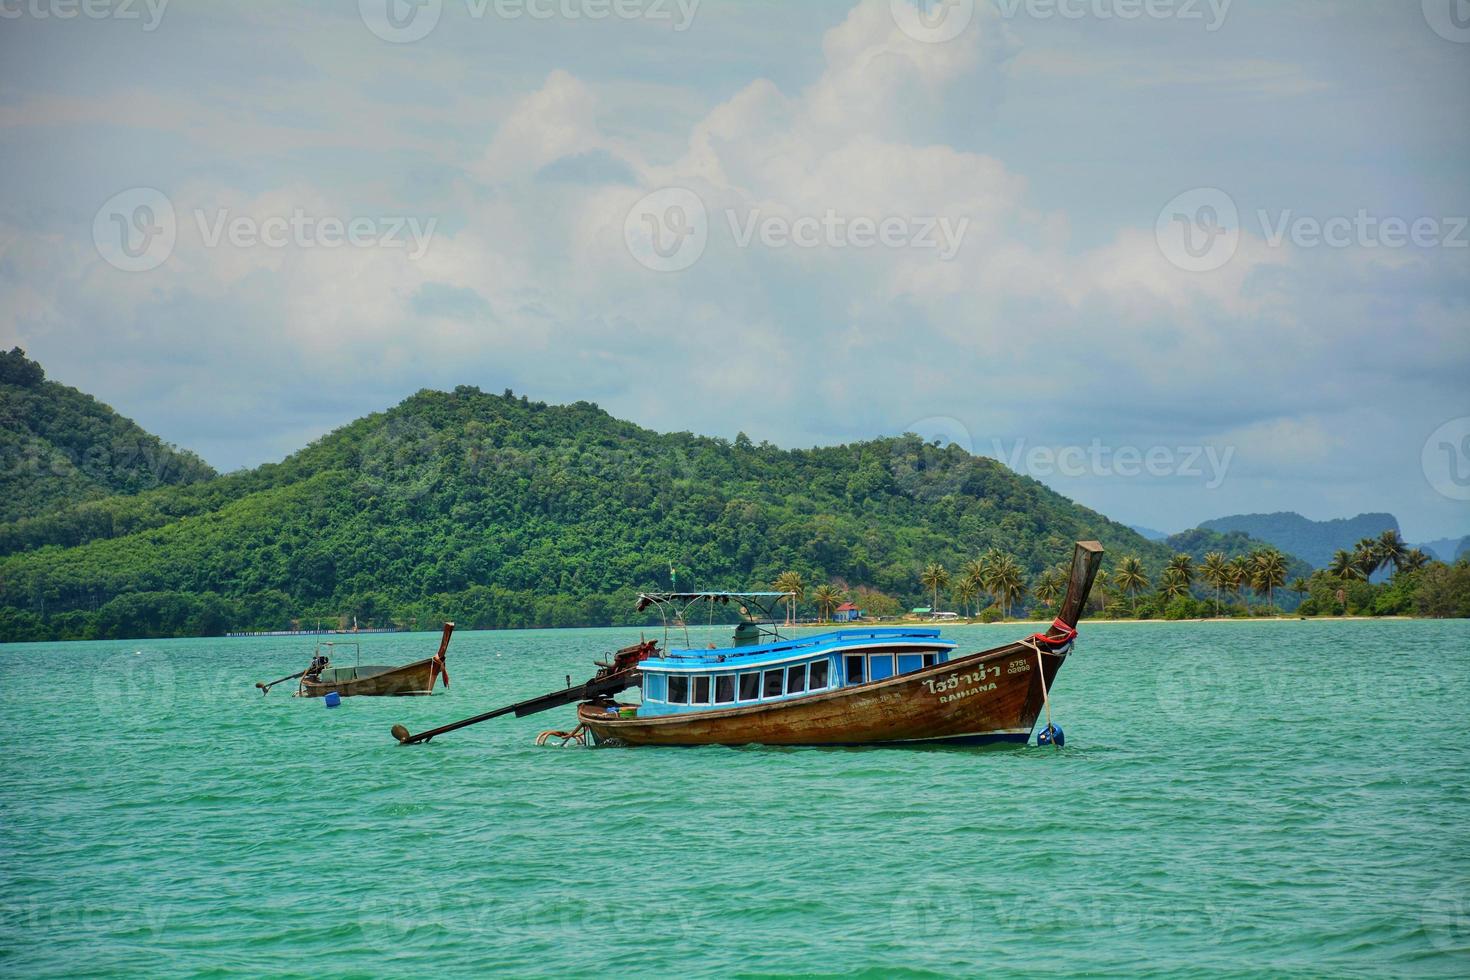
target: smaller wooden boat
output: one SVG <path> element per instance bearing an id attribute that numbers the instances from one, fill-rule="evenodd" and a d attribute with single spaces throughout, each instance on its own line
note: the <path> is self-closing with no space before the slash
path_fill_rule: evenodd
<path id="1" fill-rule="evenodd" d="M 433 657 L 400 666 L 365 666 L 360 664 L 360 645 L 355 642 L 323 642 L 318 644 L 313 660 L 315 666 L 324 656 L 329 660 L 335 649 L 349 646 L 355 649 L 357 663 L 351 666 L 335 666 L 328 663 L 302 675 L 296 697 L 322 697 L 334 692 L 343 697 L 356 696 L 403 696 L 431 694 L 436 681 L 441 677 L 445 688 L 449 685 L 445 657 L 455 623 L 445 622 L 439 650 Z"/>

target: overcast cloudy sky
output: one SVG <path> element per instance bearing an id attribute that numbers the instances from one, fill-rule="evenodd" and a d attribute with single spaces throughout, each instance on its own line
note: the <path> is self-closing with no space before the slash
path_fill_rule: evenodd
<path id="1" fill-rule="evenodd" d="M 228 5 L 172 0 L 0 0 L 0 342 L 25 346 L 48 370 L 225 470 L 277 459 L 337 426 L 427 387 L 511 388 L 549 402 L 589 399 L 641 425 L 810 446 L 913 430 L 962 442 L 1119 519 L 1175 531 L 1222 513 L 1293 508 L 1317 519 L 1388 509 L 1412 540 L 1470 533 L 1470 3 L 1238 0 L 888 0 L 751 0 L 376 0 Z"/>

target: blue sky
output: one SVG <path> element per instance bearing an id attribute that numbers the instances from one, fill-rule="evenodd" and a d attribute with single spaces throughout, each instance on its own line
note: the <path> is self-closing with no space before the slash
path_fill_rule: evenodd
<path id="1" fill-rule="evenodd" d="M 0 0 L 0 343 L 22 345 L 49 370 L 225 470 L 277 459 L 341 424 L 427 387 L 511 388 L 551 402 L 585 399 L 646 426 L 813 446 L 911 430 L 960 441 L 1119 519 L 1174 531 L 1229 512 L 1293 509 L 1318 518 L 1391 510 L 1413 540 L 1470 533 L 1470 230 L 1470 3 L 1178 0 L 990 0 L 739 3 L 704 0 L 398 0 L 234 5 L 131 0 Z"/>

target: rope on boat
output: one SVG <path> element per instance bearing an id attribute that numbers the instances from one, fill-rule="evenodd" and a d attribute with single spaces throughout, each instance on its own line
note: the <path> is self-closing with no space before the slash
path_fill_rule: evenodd
<path id="1" fill-rule="evenodd" d="M 586 724 L 580 724 L 570 732 L 551 730 L 540 732 L 535 741 L 535 745 L 544 747 L 551 738 L 558 738 L 562 741 L 558 744 L 563 747 L 573 741 L 582 746 L 586 747 Z"/>
<path id="2" fill-rule="evenodd" d="M 1044 666 L 1041 648 L 1031 639 L 1025 639 L 1021 641 L 1022 645 L 1028 646 L 1037 655 L 1038 671 L 1038 677 L 1044 701 L 1048 730 L 1053 730 L 1052 715 L 1050 705 L 1048 687 L 1044 672 Z M 1076 636 L 1076 631 L 1072 630 L 1072 635 Z M 1060 749 L 1059 744 L 1056 748 Z"/>

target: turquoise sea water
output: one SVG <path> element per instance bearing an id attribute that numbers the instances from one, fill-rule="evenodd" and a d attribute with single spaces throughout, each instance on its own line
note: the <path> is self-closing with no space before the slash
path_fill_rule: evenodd
<path id="1" fill-rule="evenodd" d="M 592 658 L 638 637 L 637 629 L 459 634 L 450 648 L 451 691 L 429 699 L 347 699 L 339 710 L 251 686 L 303 667 L 313 641 L 299 638 L 33 644 L 0 647 L 4 740 L 0 790 L 0 974 L 397 974 L 894 975 L 1009 974 L 1470 974 L 1470 622 L 1281 622 L 1089 625 L 1054 689 L 1054 713 L 1069 735 L 1066 749 L 536 749 L 539 729 L 571 726 L 573 709 L 487 723 L 415 748 L 398 748 L 387 731 L 400 720 L 416 730 L 586 678 Z M 436 636 L 365 636 L 364 662 L 396 663 L 432 653 Z M 966 649 L 995 645 L 1023 631 L 1012 625 L 945 630 Z"/>

